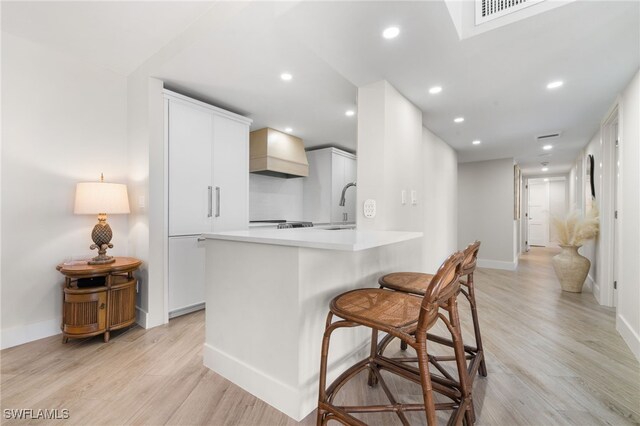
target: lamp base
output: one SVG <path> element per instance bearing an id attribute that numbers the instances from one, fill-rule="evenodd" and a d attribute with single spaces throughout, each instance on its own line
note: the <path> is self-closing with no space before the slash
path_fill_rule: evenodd
<path id="1" fill-rule="evenodd" d="M 114 257 L 110 256 L 103 255 L 99 255 L 86 262 L 90 265 L 97 265 L 114 263 L 116 259 Z"/>
<path id="2" fill-rule="evenodd" d="M 87 262 L 90 265 L 94 265 L 109 264 L 115 262 L 115 258 L 111 256 L 106 255 L 107 248 L 113 248 L 113 244 L 109 243 L 112 237 L 112 231 L 109 225 L 106 221 L 106 214 L 101 213 L 97 216 L 99 221 L 95 226 L 92 232 L 92 237 L 94 244 L 90 245 L 90 249 L 98 249 L 98 255 Z"/>

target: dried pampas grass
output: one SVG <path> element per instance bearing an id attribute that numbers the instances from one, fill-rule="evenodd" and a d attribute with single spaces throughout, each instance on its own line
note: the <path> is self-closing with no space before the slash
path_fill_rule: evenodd
<path id="1" fill-rule="evenodd" d="M 556 217 L 552 217 L 552 223 L 557 231 L 559 243 L 562 245 L 580 246 L 587 240 L 595 238 L 599 231 L 599 211 L 594 201 L 591 208 L 583 218 L 579 211 L 573 211 L 562 218 Z"/>

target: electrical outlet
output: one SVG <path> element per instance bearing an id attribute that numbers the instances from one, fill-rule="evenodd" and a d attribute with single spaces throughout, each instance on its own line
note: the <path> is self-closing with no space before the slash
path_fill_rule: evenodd
<path id="1" fill-rule="evenodd" d="M 363 213 L 366 218 L 374 218 L 376 215 L 376 201 L 373 199 L 368 199 L 364 202 L 363 209 Z"/>

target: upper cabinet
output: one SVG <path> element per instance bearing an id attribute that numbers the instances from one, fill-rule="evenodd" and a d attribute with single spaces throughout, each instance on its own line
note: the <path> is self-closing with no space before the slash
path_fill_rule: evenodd
<path id="1" fill-rule="evenodd" d="M 304 180 L 303 193 L 303 208 L 304 220 L 316 223 L 329 223 L 338 224 L 355 222 L 356 202 L 356 187 L 349 187 L 345 193 L 345 206 L 339 206 L 343 190 L 348 184 L 356 182 L 356 156 L 347 152 L 334 148 L 326 148 L 307 152 L 307 157 L 309 164 L 309 177 Z"/>
<path id="2" fill-rule="evenodd" d="M 249 126 L 252 120 L 166 90 L 165 98 L 166 130 L 168 153 L 169 236 L 194 235 L 209 231 L 223 231 L 247 228 L 248 219 Z"/>

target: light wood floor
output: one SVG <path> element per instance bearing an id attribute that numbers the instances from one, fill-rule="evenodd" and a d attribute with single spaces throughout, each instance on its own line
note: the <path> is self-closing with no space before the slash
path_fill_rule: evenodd
<path id="1" fill-rule="evenodd" d="M 517 272 L 482 269 L 476 273 L 477 296 L 490 376 L 476 379 L 473 389 L 478 425 L 601 425 L 640 424 L 640 366 L 615 330 L 614 310 L 598 306 L 591 294 L 567 294 L 560 291 L 550 264 L 553 249 L 535 249 L 522 257 Z M 293 425 L 294 421 L 202 366 L 202 346 L 204 339 L 204 312 L 199 312 L 170 321 L 169 325 L 146 330 L 137 327 L 115 334 L 107 345 L 98 338 L 72 341 L 64 346 L 59 336 L 49 338 L 1 351 L 1 408 L 69 409 L 70 418 L 63 423 L 90 425 L 109 424 Z M 355 402 L 386 402 L 380 389 L 367 388 L 364 377 L 359 377 L 344 388 L 344 400 Z M 403 401 L 419 401 L 420 388 L 390 376 L 389 383 Z M 389 415 L 364 415 L 363 420 L 372 424 L 398 424 L 397 416 Z M 413 424 L 425 424 L 424 417 L 416 412 L 410 418 Z M 469 318 L 461 301 L 463 325 L 469 326 Z M 313 413 L 302 424 L 315 424 Z M 400 352 L 397 345 L 390 350 Z M 41 420 L 32 423 L 47 424 Z"/>

